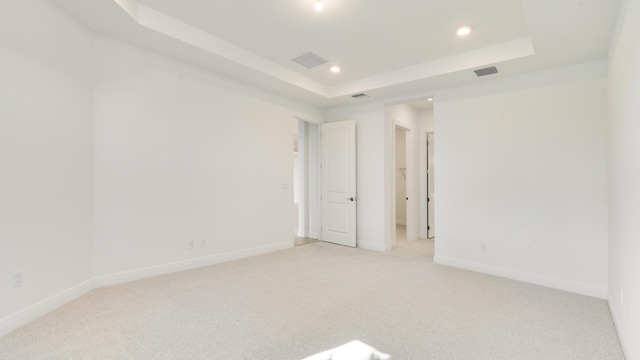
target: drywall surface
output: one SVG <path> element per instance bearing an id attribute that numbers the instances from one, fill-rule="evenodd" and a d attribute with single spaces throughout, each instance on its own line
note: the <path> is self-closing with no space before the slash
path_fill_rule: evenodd
<path id="1" fill-rule="evenodd" d="M 76 287 L 92 278 L 93 164 L 93 145 L 91 64 L 92 38 L 90 34 L 47 1 L 24 0 L 3 3 L 0 13 L 0 208 L 0 334 L 6 330 L 11 330 L 14 318 L 19 317 L 25 322 L 55 308 L 54 306 L 87 290 Z M 14 288 L 15 272 L 22 272 L 22 286 Z"/>
<path id="2" fill-rule="evenodd" d="M 434 112 L 436 134 L 435 151 L 437 195 L 436 210 L 437 236 L 435 262 L 471 269 L 599 297 L 606 298 L 608 255 L 607 233 L 606 118 L 606 63 L 599 61 L 518 76 L 486 81 L 473 85 L 444 90 L 437 94 Z"/>
<path id="3" fill-rule="evenodd" d="M 274 104 L 238 90 L 234 85 L 183 64 L 118 42 L 100 38 L 96 40 L 95 93 L 96 148 L 95 182 L 96 216 L 95 270 L 101 284 L 111 283 L 111 279 L 125 280 L 187 268 L 292 246 L 292 119 L 313 117 Z"/>
<path id="4" fill-rule="evenodd" d="M 423 132 L 433 132 L 434 130 L 434 125 L 433 108 L 429 108 L 429 109 L 420 110 L 418 113 L 418 121 L 420 125 L 420 130 Z"/>
<path id="5" fill-rule="evenodd" d="M 617 33 L 612 46 L 609 65 L 609 235 L 610 242 L 609 273 L 609 304 L 617 326 L 619 336 L 628 360 L 640 360 L 640 343 L 637 338 L 640 333 L 640 190 L 640 121 L 640 51 L 637 35 L 640 30 L 640 4 L 636 1 L 627 1 L 624 6 L 619 20 Z"/>

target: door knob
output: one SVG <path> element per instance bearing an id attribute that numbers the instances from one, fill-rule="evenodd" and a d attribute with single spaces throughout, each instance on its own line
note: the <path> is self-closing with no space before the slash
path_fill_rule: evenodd
<path id="1" fill-rule="evenodd" d="M 351 197 L 347 199 L 351 201 L 352 201 L 352 202 L 356 200 L 355 197 Z"/>

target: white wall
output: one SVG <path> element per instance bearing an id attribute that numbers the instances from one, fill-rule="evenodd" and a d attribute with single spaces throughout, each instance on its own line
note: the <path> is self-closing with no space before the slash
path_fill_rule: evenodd
<path id="1" fill-rule="evenodd" d="M 97 39 L 96 44 L 95 106 L 96 136 L 96 217 L 95 270 L 101 284 L 146 276 L 292 246 L 292 119 L 313 116 L 285 108 L 233 89 L 222 80 L 180 63 L 111 40 Z M 189 249 L 189 241 L 196 241 L 196 249 Z M 201 239 L 206 239 L 206 246 L 202 246 Z"/>
<path id="2" fill-rule="evenodd" d="M 421 110 L 419 110 L 418 115 L 418 121 L 420 128 L 421 131 L 425 133 L 434 131 L 434 126 L 433 107 L 430 107 L 432 108 Z"/>
<path id="3" fill-rule="evenodd" d="M 93 144 L 91 79 L 92 36 L 47 1 L 23 0 L 3 3 L 0 13 L 0 241 L 0 335 L 52 309 L 57 305 L 92 288 L 84 282 L 92 278 Z M 16 270 L 23 272 L 23 287 L 13 289 L 13 274 Z M 46 306 L 34 306 L 48 299 Z"/>
<path id="4" fill-rule="evenodd" d="M 620 338 L 628 360 L 640 360 L 640 342 L 638 336 L 640 329 L 640 169 L 640 50 L 637 35 L 640 31 L 640 4 L 636 1 L 625 1 L 619 21 L 617 35 L 614 39 L 610 55 L 609 70 L 609 239 L 609 247 L 609 305 L 615 320 Z"/>
<path id="5" fill-rule="evenodd" d="M 574 66 L 500 79 L 484 81 L 477 84 L 445 90 L 438 93 L 434 111 L 436 140 L 435 144 L 437 197 L 436 208 L 437 237 L 435 258 L 438 263 L 452 265 L 605 298 L 607 286 L 606 100 L 606 62 L 593 62 Z M 486 251 L 480 248 L 484 242 Z"/>
<path id="6" fill-rule="evenodd" d="M 297 117 L 314 122 L 321 122 L 321 112 L 316 108 L 217 77 L 190 66 L 90 33 L 47 1 L 27 0 L 4 5 L 0 17 L 0 64 L 4 70 L 0 84 L 0 162 L 2 166 L 0 216 L 0 335 L 5 333 L 96 287 L 257 254 L 292 246 L 292 119 Z M 22 271 L 24 286 L 13 289 L 13 273 Z M 196 248 L 188 249 L 192 240 Z"/>
<path id="7" fill-rule="evenodd" d="M 0 165 L 0 334 L 90 289 L 95 274 L 102 285 L 290 246 L 292 187 L 290 120 L 294 117 L 319 122 L 319 113 L 312 108 L 209 75 L 195 68 L 100 37 L 95 47 L 95 110 L 91 68 L 94 37 L 48 1 L 26 0 L 4 4 L 0 17 Z M 636 220 L 640 217 L 638 124 L 639 72 L 635 37 L 640 22 L 638 2 L 626 1 L 610 61 L 609 184 L 609 285 L 607 279 L 605 144 L 605 82 L 602 63 L 586 64 L 444 90 L 437 94 L 438 226 L 437 261 L 600 297 L 608 285 L 610 303 L 628 359 L 640 359 L 636 336 L 640 331 L 639 231 Z M 357 119 L 358 163 L 358 246 L 378 250 L 389 249 L 390 230 L 392 122 L 387 121 L 381 106 L 366 105 L 359 111 L 329 111 L 329 117 Z M 14 271 L 23 271 L 24 286 L 12 289 Z M 197 249 L 187 249 L 190 240 L 195 240 Z M 487 243 L 487 251 L 480 251 L 479 242 Z"/>

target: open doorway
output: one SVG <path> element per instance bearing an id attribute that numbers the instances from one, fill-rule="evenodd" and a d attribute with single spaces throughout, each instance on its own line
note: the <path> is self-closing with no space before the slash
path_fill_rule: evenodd
<path id="1" fill-rule="evenodd" d="M 294 247 L 319 241 L 320 235 L 320 224 L 319 157 L 319 126 L 294 118 L 293 123 L 293 232 Z"/>
<path id="2" fill-rule="evenodd" d="M 396 187 L 395 191 L 396 235 L 396 241 L 402 241 L 407 239 L 407 206 L 408 202 L 407 183 L 407 130 L 401 127 L 397 126 L 395 128 L 395 165 L 396 163 L 395 179 Z"/>
<path id="3" fill-rule="evenodd" d="M 416 240 L 434 238 L 435 230 L 435 209 L 434 204 L 435 188 L 433 167 L 435 162 L 433 142 L 434 137 L 433 104 L 433 97 L 426 97 L 387 106 L 386 115 L 392 125 L 393 132 L 391 138 L 393 142 L 391 160 L 393 165 L 389 168 L 394 172 L 391 176 L 392 182 L 390 191 L 392 199 L 390 203 L 391 241 L 392 248 L 403 248 L 399 241 L 405 240 L 410 243 Z M 415 248 L 411 244 L 406 248 Z M 432 251 L 434 246 L 429 246 Z"/>
<path id="4" fill-rule="evenodd" d="M 394 249 L 403 246 L 400 242 L 405 240 L 412 241 L 418 239 L 418 205 L 419 201 L 418 192 L 418 148 L 420 131 L 418 126 L 417 109 L 408 104 L 395 104 L 387 106 L 385 110 L 385 115 L 392 125 L 391 130 L 392 153 L 390 157 L 390 202 L 389 216 L 390 226 L 390 247 Z"/>

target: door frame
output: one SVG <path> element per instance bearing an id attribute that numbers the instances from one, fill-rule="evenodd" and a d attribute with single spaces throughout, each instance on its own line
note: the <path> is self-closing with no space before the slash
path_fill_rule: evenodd
<path id="1" fill-rule="evenodd" d="M 434 189 L 435 193 L 435 181 L 432 171 L 434 171 L 435 166 L 429 166 L 429 158 L 430 154 L 429 147 L 432 146 L 432 151 L 435 152 L 434 140 L 434 131 L 425 132 L 425 166 L 427 173 L 425 179 L 425 198 L 426 204 L 425 208 L 426 222 L 426 239 L 435 239 L 435 214 L 434 216 L 434 222 L 430 221 L 431 215 L 431 211 L 430 209 L 431 205 L 435 200 L 432 195 L 436 195 L 429 191 L 431 185 Z M 433 212 L 435 213 L 435 203 L 433 206 Z M 430 233 L 434 235 L 430 237 Z M 434 182 L 432 185 L 431 182 Z"/>
<path id="2" fill-rule="evenodd" d="M 391 236 L 390 238 L 392 246 L 397 241 L 396 234 L 397 221 L 396 220 L 396 190 L 397 186 L 396 179 L 396 174 L 397 170 L 396 165 L 396 150 L 395 135 L 398 128 L 405 131 L 406 180 L 406 195 L 409 199 L 406 203 L 406 231 L 407 240 L 412 241 L 418 239 L 418 213 L 417 208 L 418 192 L 416 191 L 417 183 L 416 169 L 415 165 L 417 152 L 412 151 L 416 145 L 413 138 L 416 130 L 393 120 L 391 123 L 392 127 L 391 132 L 392 145 L 390 150 L 391 156 L 391 164 L 390 168 L 392 175 L 390 179 L 390 204 Z"/>
<path id="3" fill-rule="evenodd" d="M 321 235 L 321 198 L 320 143 L 320 126 L 321 124 L 307 121 L 299 118 L 294 118 L 298 120 L 298 136 L 299 176 L 303 179 L 298 185 L 301 185 L 299 196 L 299 212 L 298 219 L 299 230 L 296 236 L 316 239 L 320 239 Z M 292 185 L 292 198 L 295 196 L 293 192 L 297 189 Z M 304 216 L 304 220 L 300 221 L 300 216 Z M 301 227 L 304 223 L 304 229 Z"/>

